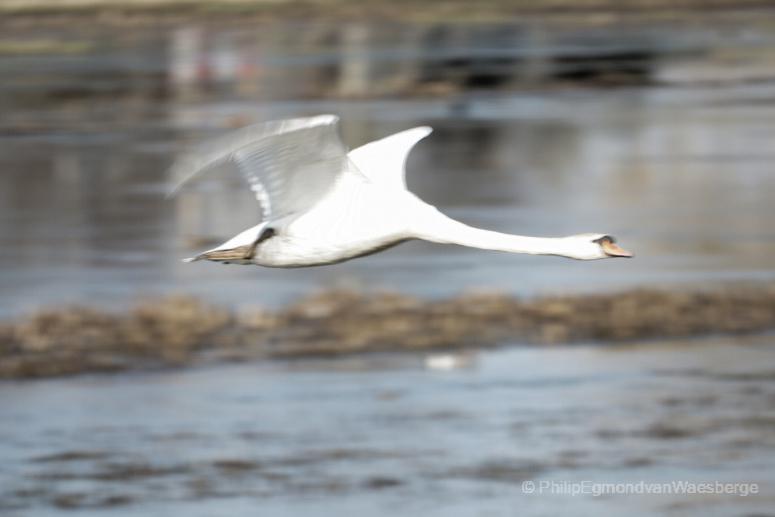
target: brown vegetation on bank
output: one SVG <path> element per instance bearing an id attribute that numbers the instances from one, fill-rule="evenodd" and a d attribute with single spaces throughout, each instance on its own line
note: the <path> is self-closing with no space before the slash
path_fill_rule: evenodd
<path id="1" fill-rule="evenodd" d="M 81 20 L 97 19 L 101 24 L 120 25 L 149 25 L 198 22 L 209 23 L 251 23 L 275 20 L 279 18 L 306 20 L 366 20 L 432 22 L 501 22 L 505 19 L 534 19 L 545 21 L 598 24 L 618 23 L 632 21 L 681 21 L 714 18 L 723 19 L 731 15 L 756 20 L 761 12 L 775 8 L 775 4 L 768 0 L 629 0 L 623 1 L 601 0 L 482 0 L 474 4 L 465 0 L 447 0 L 432 2 L 419 2 L 412 0 L 398 0 L 378 2 L 363 2 L 356 0 L 131 0 L 0 0 L 0 21 L 22 23 L 71 23 Z"/>
<path id="2" fill-rule="evenodd" d="M 437 301 L 422 300 L 394 293 L 366 294 L 338 290 L 319 293 L 275 312 L 258 310 L 235 312 L 206 304 L 194 298 L 178 296 L 142 302 L 126 313 L 113 313 L 86 307 L 69 307 L 47 310 L 0 325 L 0 378 L 21 378 L 180 365 L 196 360 L 243 360 L 263 358 L 323 356 L 384 351 L 429 350 L 480 347 L 512 342 L 528 343 L 615 342 L 659 338 L 759 332 L 775 328 L 775 283 L 760 286 L 728 287 L 711 290 L 679 291 L 638 289 L 620 293 L 560 296 L 525 301 L 499 294 L 468 294 Z"/>

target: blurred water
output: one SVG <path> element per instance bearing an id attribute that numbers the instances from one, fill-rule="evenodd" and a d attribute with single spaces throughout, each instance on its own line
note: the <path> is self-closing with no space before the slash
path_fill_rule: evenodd
<path id="1" fill-rule="evenodd" d="M 65 301 L 118 306 L 139 295 L 183 291 L 225 303 L 278 305 L 321 286 L 385 287 L 432 297 L 477 287 L 522 294 L 609 289 L 642 284 L 771 279 L 775 270 L 773 138 L 775 134 L 775 37 L 767 27 L 624 27 L 617 29 L 524 26 L 277 24 L 250 29 L 201 27 L 116 31 L 80 27 L 54 34 L 28 28 L 3 34 L 5 39 L 75 42 L 65 50 L 0 58 L 0 315 Z M 772 508 L 773 382 L 771 336 L 747 340 L 722 339 L 610 349 L 593 346 L 514 349 L 480 354 L 467 369 L 445 372 L 425 371 L 422 357 L 380 356 L 323 362 L 216 367 L 193 371 L 2 384 L 0 395 L 0 510 L 3 515 L 256 515 L 395 515 L 552 515 L 572 509 L 583 516 L 609 512 L 719 515 L 764 513 Z M 252 224 L 258 208 L 236 178 L 220 178 L 170 201 L 164 199 L 167 166 L 185 145 L 253 121 L 326 112 L 341 114 L 343 138 L 352 146 L 416 125 L 432 125 L 436 131 L 409 158 L 409 185 L 420 196 L 468 223 L 514 233 L 560 235 L 589 231 L 611 232 L 638 255 L 636 260 L 587 263 L 409 243 L 381 254 L 326 268 L 290 271 L 180 263 L 178 258 Z M 575 497 L 521 494 L 521 481 L 628 481 L 720 480 L 760 482 L 759 496 Z"/>
<path id="2" fill-rule="evenodd" d="M 423 370 L 422 358 L 395 356 L 222 367 L 175 373 L 68 379 L 4 385 L 0 393 L 0 511 L 9 517 L 60 515 L 163 516 L 260 515 L 514 515 L 559 515 L 572 506 L 574 515 L 626 514 L 631 515 L 765 515 L 775 503 L 775 478 L 771 467 L 775 413 L 775 375 L 772 369 L 772 337 L 756 339 L 634 346 L 615 350 L 593 346 L 510 349 L 471 357 L 467 368 L 451 371 Z M 759 494 L 598 496 L 521 492 L 523 481 L 564 483 L 757 482 Z"/>
<path id="3" fill-rule="evenodd" d="M 0 57 L 0 197 L 0 313 L 8 314 L 62 301 L 123 303 L 137 296 L 170 291 L 190 292 L 223 302 L 277 305 L 322 285 L 382 286 L 430 297 L 472 288 L 490 288 L 517 293 L 589 291 L 626 285 L 772 277 L 774 176 L 771 166 L 774 110 L 772 67 L 775 39 L 767 30 L 643 28 L 639 30 L 580 30 L 506 26 L 458 26 L 280 25 L 271 29 L 180 29 L 115 32 L 88 30 L 44 36 L 79 43 L 80 53 Z M 163 199 L 167 167 L 184 146 L 254 121 L 321 112 L 340 113 L 344 138 L 353 147 L 404 128 L 428 123 L 436 132 L 414 150 L 408 165 L 409 186 L 425 199 L 470 224 L 528 235 L 561 235 L 591 231 L 613 233 L 639 260 L 580 263 L 552 258 L 521 257 L 412 242 L 379 255 L 327 268 L 289 271 L 178 263 L 178 259 L 253 224 L 257 208 L 237 178 L 224 176 L 220 182 L 170 201 Z M 21 41 L 44 37 L 29 30 L 7 36 Z"/>

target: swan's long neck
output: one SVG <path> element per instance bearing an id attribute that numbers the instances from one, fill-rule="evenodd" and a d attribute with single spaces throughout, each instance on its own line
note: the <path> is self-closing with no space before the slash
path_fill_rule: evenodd
<path id="1" fill-rule="evenodd" d="M 553 238 L 522 236 L 475 228 L 454 220 L 434 210 L 432 214 L 419 223 L 415 233 L 418 238 L 433 242 L 458 245 L 482 249 L 522 254 L 545 255 L 556 255 L 568 257 L 573 257 L 571 247 L 566 238 Z"/>

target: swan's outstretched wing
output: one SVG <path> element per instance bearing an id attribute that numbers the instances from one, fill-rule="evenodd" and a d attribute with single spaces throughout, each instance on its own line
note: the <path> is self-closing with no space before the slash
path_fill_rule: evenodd
<path id="1" fill-rule="evenodd" d="M 172 172 L 174 186 L 171 193 L 177 192 L 181 186 L 200 172 L 227 162 L 233 162 L 246 179 L 262 207 L 262 220 L 277 219 L 308 210 L 329 192 L 343 174 L 361 174 L 347 157 L 347 149 L 340 139 L 337 129 L 338 117 L 330 114 L 313 117 L 269 122 L 246 127 L 207 144 L 201 149 L 181 158 L 173 165 Z"/>
<path id="2" fill-rule="evenodd" d="M 405 165 L 409 154 L 414 146 L 421 140 L 426 137 L 432 132 L 432 127 L 422 126 L 402 131 L 376 141 L 368 143 L 351 151 L 348 155 L 358 168 L 375 183 L 395 188 L 406 189 L 405 172 Z"/>

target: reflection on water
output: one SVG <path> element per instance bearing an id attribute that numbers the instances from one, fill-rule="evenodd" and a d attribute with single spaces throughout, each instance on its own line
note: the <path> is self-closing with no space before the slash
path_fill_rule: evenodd
<path id="1" fill-rule="evenodd" d="M 726 39 L 706 29 L 675 34 L 659 27 L 630 31 L 538 29 L 519 26 L 276 26 L 259 30 L 186 28 L 114 34 L 99 31 L 59 35 L 83 41 L 84 54 L 3 57 L 0 135 L 1 312 L 5 314 L 64 300 L 122 301 L 140 294 L 169 290 L 191 292 L 222 301 L 279 304 L 322 284 L 380 285 L 431 296 L 477 286 L 516 292 L 591 290 L 632 284 L 771 276 L 773 195 L 771 82 L 765 79 L 775 42 L 753 28 Z M 328 268 L 293 272 L 197 264 L 184 266 L 176 259 L 252 224 L 258 210 L 237 179 L 229 175 L 169 202 L 163 198 L 167 166 L 183 145 L 256 120 L 331 111 L 343 115 L 342 133 L 351 146 L 415 125 L 432 124 L 436 133 L 419 145 L 409 161 L 409 184 L 419 195 L 469 223 L 517 233 L 559 235 L 590 231 L 611 232 L 638 253 L 638 260 L 584 264 L 550 258 L 518 257 L 413 242 L 373 257 Z M 733 80 L 711 85 L 704 79 L 714 70 L 738 70 Z"/>

